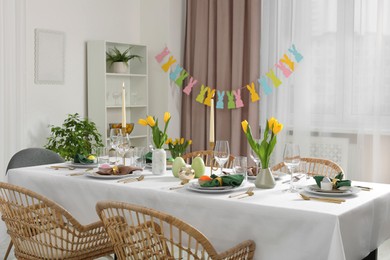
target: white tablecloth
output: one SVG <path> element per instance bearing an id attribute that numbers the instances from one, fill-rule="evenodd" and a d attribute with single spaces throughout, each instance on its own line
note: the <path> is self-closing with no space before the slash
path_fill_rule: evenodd
<path id="1" fill-rule="evenodd" d="M 206 235 L 212 242 L 218 251 L 225 250 L 246 239 L 253 239 L 256 244 L 255 259 L 279 260 L 284 259 L 296 260 L 315 259 L 343 260 L 362 259 L 383 242 L 390 237 L 390 185 L 374 183 L 353 182 L 353 185 L 361 185 L 373 187 L 373 191 L 361 191 L 355 196 L 345 197 L 346 203 L 338 204 L 302 200 L 297 193 L 282 192 L 289 186 L 279 181 L 274 189 L 267 190 L 255 189 L 255 196 L 239 199 L 228 198 L 229 194 L 206 194 L 190 191 L 185 188 L 174 190 L 168 188 L 179 185 L 179 181 L 169 172 L 163 176 L 154 176 L 149 171 L 144 172 L 145 180 L 126 184 L 119 183 L 115 180 L 104 180 L 83 176 L 68 176 L 69 173 L 82 172 L 84 169 L 70 170 L 66 169 L 56 170 L 51 169 L 47 166 L 41 166 L 13 169 L 8 172 L 8 182 L 25 187 L 48 197 L 60 204 L 84 224 L 98 219 L 95 210 L 96 202 L 102 200 L 117 200 L 146 206 L 169 213 L 190 223 Z M 242 190 L 253 184 L 248 182 Z"/>

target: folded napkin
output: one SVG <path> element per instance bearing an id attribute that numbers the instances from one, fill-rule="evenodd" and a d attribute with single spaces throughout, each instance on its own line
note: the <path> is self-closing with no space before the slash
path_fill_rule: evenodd
<path id="1" fill-rule="evenodd" d="M 337 189 L 343 186 L 351 186 L 351 181 L 349 180 L 342 180 L 343 178 L 343 173 L 340 172 L 335 178 L 331 179 L 332 184 L 333 182 L 333 187 Z M 316 176 L 312 177 L 314 178 L 316 182 L 318 187 L 321 187 L 321 181 L 323 180 L 324 176 Z"/>
<path id="2" fill-rule="evenodd" d="M 93 164 L 94 162 L 94 161 L 89 159 L 85 156 L 80 154 L 76 154 L 76 156 L 74 158 L 74 163 L 89 164 Z"/>
<path id="3" fill-rule="evenodd" d="M 202 184 L 200 185 L 203 187 L 209 187 L 228 186 L 234 186 L 232 187 L 240 186 L 243 180 L 244 180 L 244 176 L 242 175 L 236 175 L 218 176 L 213 174 L 213 175 L 209 176 L 213 179 Z"/>
<path id="4" fill-rule="evenodd" d="M 143 169 L 138 167 L 126 166 L 114 166 L 113 168 L 103 169 L 99 169 L 99 171 L 95 172 L 101 175 L 125 175 L 133 173 L 135 171 L 142 171 Z"/>
<path id="5" fill-rule="evenodd" d="M 146 163 L 152 163 L 152 152 L 148 152 L 145 156 L 146 160 Z M 166 159 L 168 163 L 169 162 L 173 162 L 175 160 L 171 157 L 170 157 Z"/>

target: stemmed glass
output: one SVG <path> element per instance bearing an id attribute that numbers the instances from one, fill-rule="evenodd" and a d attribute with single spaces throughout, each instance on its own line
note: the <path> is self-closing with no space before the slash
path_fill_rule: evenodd
<path id="1" fill-rule="evenodd" d="M 225 140 L 217 140 L 215 145 L 214 152 L 214 157 L 220 167 L 221 171 L 221 176 L 223 172 L 223 167 L 228 160 L 230 155 L 229 144 L 229 142 Z"/>
<path id="2" fill-rule="evenodd" d="M 289 173 L 291 176 L 290 183 L 290 187 L 289 191 L 292 192 L 296 192 L 297 190 L 293 183 L 295 181 L 294 178 L 293 173 L 296 167 L 298 167 L 300 162 L 300 149 L 298 144 L 291 143 L 287 143 L 285 146 L 284 150 L 283 159 L 284 163 L 287 168 Z"/>
<path id="3" fill-rule="evenodd" d="M 125 133 L 120 133 L 117 137 L 117 143 L 116 150 L 118 153 L 123 159 L 123 165 L 126 165 L 125 158 L 126 153 L 130 150 L 131 147 L 129 135 Z"/>
<path id="4" fill-rule="evenodd" d="M 257 176 L 258 172 L 258 170 L 260 163 L 260 159 L 257 154 L 253 149 L 252 150 L 251 148 L 250 155 L 252 159 L 255 163 L 256 167 L 256 172 L 255 176 Z"/>

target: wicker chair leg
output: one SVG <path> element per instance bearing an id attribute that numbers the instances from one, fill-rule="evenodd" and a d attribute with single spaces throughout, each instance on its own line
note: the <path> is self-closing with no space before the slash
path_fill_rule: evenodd
<path id="1" fill-rule="evenodd" d="M 6 253 L 4 257 L 4 260 L 8 260 L 7 259 L 9 255 L 13 245 L 12 240 L 11 240 L 7 249 Z"/>

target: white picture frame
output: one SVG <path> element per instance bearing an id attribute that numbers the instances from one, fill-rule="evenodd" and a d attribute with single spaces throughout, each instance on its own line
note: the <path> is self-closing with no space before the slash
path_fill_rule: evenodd
<path id="1" fill-rule="evenodd" d="M 65 35 L 63 32 L 40 29 L 35 29 L 35 84 L 63 84 L 64 82 L 65 74 L 64 70 L 65 64 Z"/>

